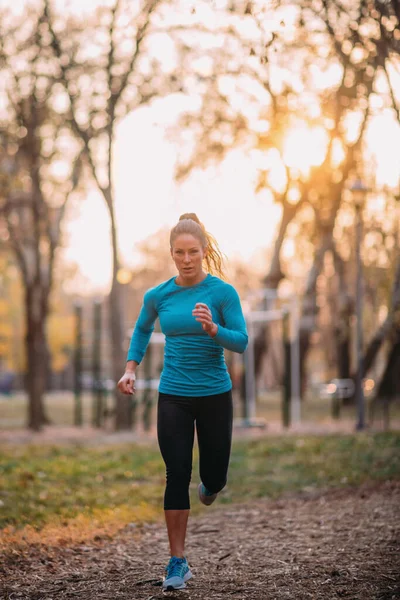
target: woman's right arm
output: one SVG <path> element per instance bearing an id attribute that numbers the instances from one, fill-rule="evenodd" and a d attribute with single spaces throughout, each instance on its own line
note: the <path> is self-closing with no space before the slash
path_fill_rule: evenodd
<path id="1" fill-rule="evenodd" d="M 152 333 L 154 329 L 154 324 L 158 314 L 155 305 L 153 290 L 149 290 L 144 296 L 143 304 L 132 335 L 128 352 L 126 366 L 124 374 L 118 383 L 118 387 L 121 392 L 127 394 L 131 394 L 135 392 L 134 382 L 136 378 L 136 369 L 142 360 L 147 348 Z"/>

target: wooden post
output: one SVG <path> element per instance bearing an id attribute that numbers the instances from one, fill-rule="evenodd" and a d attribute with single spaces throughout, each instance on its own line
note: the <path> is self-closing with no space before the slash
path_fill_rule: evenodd
<path id="1" fill-rule="evenodd" d="M 144 408 L 143 411 L 143 424 L 145 431 L 149 431 L 151 424 L 152 391 L 151 388 L 152 364 L 153 350 L 151 343 L 148 346 L 144 363 L 144 373 L 145 387 L 142 400 Z"/>
<path id="2" fill-rule="evenodd" d="M 75 315 L 75 337 L 74 360 L 74 422 L 75 426 L 82 426 L 83 421 L 82 414 L 82 379 L 81 381 L 82 373 L 82 307 L 80 304 L 76 303 L 74 307 Z"/>
<path id="3" fill-rule="evenodd" d="M 333 419 L 338 420 L 340 417 L 341 401 L 340 394 L 338 389 L 336 389 L 336 390 L 332 395 L 331 411 L 332 417 Z"/>
<path id="4" fill-rule="evenodd" d="M 92 383 L 93 405 L 93 412 L 92 421 L 94 426 L 99 428 L 102 426 L 103 416 L 103 391 L 101 379 L 101 304 L 99 300 L 95 300 L 93 307 L 93 319 L 92 370 Z"/>
<path id="5" fill-rule="evenodd" d="M 282 423 L 285 428 L 290 427 L 290 409 L 291 387 L 291 346 L 289 332 L 289 313 L 285 311 L 283 316 L 282 323 L 283 353 L 284 358 L 283 363 L 284 365 L 282 394 Z"/>

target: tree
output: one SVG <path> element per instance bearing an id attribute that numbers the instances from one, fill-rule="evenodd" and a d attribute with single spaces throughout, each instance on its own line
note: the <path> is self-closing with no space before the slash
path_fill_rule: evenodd
<path id="1" fill-rule="evenodd" d="M 72 16 L 64 22 L 50 6 L 50 2 L 45 0 L 46 23 L 51 40 L 51 46 L 58 60 L 58 77 L 62 82 L 68 98 L 68 122 L 77 139 L 81 141 L 91 175 L 104 199 L 109 213 L 112 253 L 112 280 L 109 301 L 110 328 L 113 351 L 113 378 L 118 381 L 126 359 L 124 347 L 124 334 L 121 317 L 121 285 L 117 279 L 121 264 L 119 253 L 115 209 L 113 166 L 116 129 L 124 117 L 138 108 L 148 105 L 152 99 L 182 90 L 182 82 L 174 75 L 174 67 L 169 68 L 164 65 L 157 49 L 157 35 L 164 35 L 160 30 L 164 14 L 162 10 L 168 3 L 161 0 L 143 0 L 135 3 L 116 0 L 110 8 L 102 6 L 97 8 L 85 23 Z M 116 429 L 124 429 L 131 427 L 129 405 L 130 399 L 116 390 Z"/>
<path id="2" fill-rule="evenodd" d="M 389 66 L 398 56 L 400 41 L 393 33 L 397 22 L 398 10 L 396 2 L 338 2 L 334 0 L 290 0 L 280 3 L 278 14 L 272 15 L 265 3 L 230 3 L 230 12 L 241 16 L 239 23 L 231 25 L 231 45 L 224 44 L 224 53 L 231 51 L 230 60 L 216 62 L 216 67 L 224 66 L 215 72 L 202 105 L 202 119 L 206 124 L 190 158 L 179 171 L 184 174 L 195 168 L 223 158 L 233 143 L 240 143 L 250 151 L 255 149 L 266 166 L 260 168 L 258 190 L 268 189 L 283 209 L 273 255 L 263 283 L 275 290 L 285 275 L 281 256 L 282 248 L 291 224 L 296 220 L 299 242 L 312 241 L 314 253 L 303 290 L 301 325 L 301 362 L 303 376 L 312 333 L 318 324 L 317 284 L 327 253 L 333 253 L 339 281 L 340 308 L 336 328 L 338 356 L 347 357 L 340 367 L 341 373 L 349 373 L 349 319 L 352 303 L 345 277 L 345 268 L 335 235 L 336 220 L 341 211 L 349 180 L 364 169 L 364 136 L 373 110 L 370 100 L 372 93 L 380 94 L 387 106 L 392 106 L 398 116 L 399 111 L 389 73 Z M 302 132 L 305 148 L 307 137 L 313 130 L 324 139 L 317 157 L 303 170 L 285 154 L 289 136 L 297 130 Z M 232 40 L 244 19 L 253 25 L 252 34 L 246 37 L 240 29 L 240 41 L 232 48 Z M 386 79 L 388 89 L 387 98 L 374 85 L 378 77 Z M 259 116 L 258 124 L 248 117 L 245 110 L 250 102 Z M 257 347 L 260 353 L 268 350 L 266 335 L 262 330 Z M 231 96 L 222 92 L 223 79 L 230 79 Z M 234 94 L 241 94 L 243 99 L 235 113 L 232 108 L 235 104 Z M 317 81 L 330 71 L 334 73 L 322 87 Z M 272 176 L 280 169 L 282 173 L 279 184 L 274 183 Z M 197 114 L 184 121 L 192 127 Z M 277 17 L 282 20 L 272 28 L 270 24 Z M 349 123 L 357 125 L 355 132 L 349 130 Z M 233 63 L 236 68 L 226 69 L 224 65 Z"/>
<path id="3" fill-rule="evenodd" d="M 4 97 L 6 110 L 2 115 L 0 130 L 2 145 L 1 157 L 0 218 L 7 232 L 8 243 L 20 271 L 24 290 L 26 367 L 26 383 L 29 401 L 28 426 L 37 431 L 47 422 L 43 402 L 49 356 L 46 329 L 56 256 L 61 236 L 61 224 L 67 202 L 77 186 L 81 169 L 79 150 L 73 142 L 65 125 L 63 114 L 57 106 L 59 98 L 56 78 L 51 63 L 52 54 L 44 23 L 44 14 L 29 8 L 22 21 L 15 26 L 9 23 L 6 13 L 2 14 L 1 27 L 1 71 L 5 87 Z"/>
<path id="4" fill-rule="evenodd" d="M 344 274 L 339 255 L 335 252 L 334 231 L 337 216 L 342 205 L 348 179 L 364 171 L 362 147 L 363 136 L 371 113 L 370 96 L 375 89 L 374 82 L 377 76 L 383 73 L 387 79 L 392 107 L 398 115 L 398 108 L 388 73 L 388 65 L 400 49 L 400 41 L 393 38 L 392 34 L 393 26 L 396 20 L 394 3 L 376 3 L 375 7 L 359 2 L 347 6 L 332 0 L 325 0 L 321 3 L 311 1 L 303 3 L 302 17 L 304 21 L 308 11 L 320 19 L 328 34 L 342 69 L 342 80 L 333 100 L 334 113 L 334 125 L 329 148 L 333 151 L 335 141 L 340 140 L 345 155 L 339 173 L 334 169 L 332 152 L 328 152 L 329 160 L 324 165 L 329 192 L 326 199 L 329 213 L 327 219 L 319 219 L 320 212 L 316 213 L 316 224 L 320 232 L 320 242 L 315 253 L 314 263 L 310 271 L 303 300 L 301 339 L 302 371 L 304 375 L 304 362 L 310 343 L 310 335 L 315 326 L 315 319 L 318 311 L 316 300 L 316 285 L 326 251 L 330 250 L 335 254 L 338 276 L 342 279 L 339 289 L 342 309 L 337 329 L 338 356 L 350 356 L 349 348 L 349 294 L 343 278 Z M 350 112 L 360 115 L 361 121 L 358 137 L 352 145 L 348 143 L 344 134 L 344 127 Z M 350 373 L 349 365 L 342 365 L 341 369 L 342 373 Z M 346 347 L 342 344 L 345 339 Z"/>

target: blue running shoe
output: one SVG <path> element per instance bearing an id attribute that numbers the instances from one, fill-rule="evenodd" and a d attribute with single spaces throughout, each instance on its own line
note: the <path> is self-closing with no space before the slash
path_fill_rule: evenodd
<path id="1" fill-rule="evenodd" d="M 182 589 L 186 587 L 186 583 L 192 576 L 188 563 L 186 558 L 181 558 L 173 556 L 170 560 L 166 568 L 166 575 L 162 586 L 164 590 L 171 591 L 175 589 Z"/>
<path id="2" fill-rule="evenodd" d="M 198 487 L 198 492 L 199 498 L 202 503 L 207 506 L 211 505 L 214 502 L 218 495 L 218 493 L 210 493 L 204 485 L 203 483 L 200 483 Z"/>

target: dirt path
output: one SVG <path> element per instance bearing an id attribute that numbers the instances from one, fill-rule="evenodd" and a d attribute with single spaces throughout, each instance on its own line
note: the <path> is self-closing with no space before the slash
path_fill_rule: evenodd
<path id="1" fill-rule="evenodd" d="M 385 600 L 400 598 L 399 558 L 400 542 L 399 508 L 400 504 L 400 484 L 383 483 L 351 490 L 337 490 L 310 496 L 298 496 L 273 502 L 266 500 L 238 506 L 213 506 L 206 515 L 191 519 L 187 543 L 187 555 L 195 576 L 184 591 L 161 593 L 160 579 L 167 556 L 167 544 L 163 527 L 158 524 L 127 528 L 111 540 L 100 539 L 90 546 L 30 548 L 22 552 L 8 553 L 0 561 L 0 600 L 61 600 L 65 599 L 102 600 L 157 600 L 163 598 L 186 600 L 219 600 L 231 597 L 240 600 L 320 599 Z"/>

